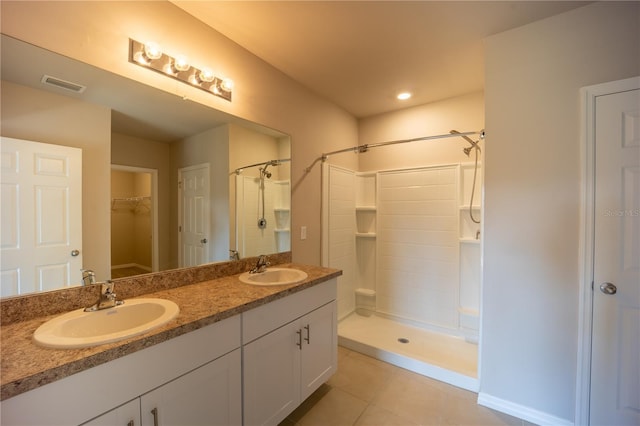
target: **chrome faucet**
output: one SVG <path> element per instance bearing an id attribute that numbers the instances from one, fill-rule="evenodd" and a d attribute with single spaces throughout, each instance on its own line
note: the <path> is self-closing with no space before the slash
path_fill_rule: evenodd
<path id="1" fill-rule="evenodd" d="M 95 304 L 84 309 L 85 312 L 91 312 L 109 308 L 124 304 L 125 302 L 116 300 L 116 295 L 113 290 L 114 284 L 111 280 L 107 280 L 107 282 L 101 284 L 101 290 L 100 295 L 98 300 Z"/>
<path id="2" fill-rule="evenodd" d="M 250 271 L 251 274 L 264 272 L 270 264 L 266 255 L 260 255 L 257 262 L 256 266 Z"/>
<path id="3" fill-rule="evenodd" d="M 239 252 L 236 250 L 231 249 L 229 250 L 230 254 L 229 260 L 233 260 L 232 261 L 236 260 L 240 260 Z"/>
<path id="4" fill-rule="evenodd" d="M 94 284 L 96 283 L 96 280 L 94 271 L 90 269 L 81 269 L 82 275 L 82 285 L 84 286 Z"/>

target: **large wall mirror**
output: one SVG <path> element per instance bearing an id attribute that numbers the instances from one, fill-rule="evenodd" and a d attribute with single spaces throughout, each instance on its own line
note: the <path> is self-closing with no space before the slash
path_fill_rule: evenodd
<path id="1" fill-rule="evenodd" d="M 93 270 L 97 281 L 227 260 L 236 256 L 244 257 L 290 251 L 290 137 L 284 133 L 259 125 L 6 36 L 2 35 L 1 65 L 2 89 L 1 107 L 2 157 L 2 286 L 0 295 L 4 297 L 82 284 L 82 269 Z M 77 197 L 56 180 L 55 173 L 65 174 L 74 163 L 61 149 L 67 147 L 80 153 L 79 169 L 81 184 Z M 16 171 L 20 169 L 35 173 L 43 164 L 45 177 L 40 181 L 27 177 L 33 188 L 29 189 Z M 41 259 L 38 248 L 59 246 L 62 258 Z M 81 236 L 79 242 L 72 242 L 69 235 L 77 223 Z M 29 237 L 33 244 L 20 240 L 30 232 L 36 234 Z M 29 165 L 21 163 L 27 157 L 36 159 Z M 36 262 L 26 266 L 21 263 L 25 258 Z M 70 210 L 81 206 L 77 218 Z"/>

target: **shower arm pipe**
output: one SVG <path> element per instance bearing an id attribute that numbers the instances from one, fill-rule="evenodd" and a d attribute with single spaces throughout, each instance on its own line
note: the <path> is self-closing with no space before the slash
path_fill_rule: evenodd
<path id="1" fill-rule="evenodd" d="M 479 135 L 482 140 L 485 136 L 485 132 L 484 129 L 480 131 L 450 133 L 446 134 L 429 136 L 407 139 L 397 140 L 375 143 L 359 145 L 354 147 L 324 153 L 319 157 L 314 160 L 314 161 L 306 170 L 308 173 L 318 161 L 326 161 L 329 156 L 346 152 L 363 153 L 367 152 L 371 148 L 375 148 L 385 146 L 411 142 L 432 140 L 456 137 L 464 137 L 466 140 L 468 136 Z"/>
<path id="2" fill-rule="evenodd" d="M 271 160 L 263 162 L 253 164 L 240 167 L 234 170 L 234 173 L 238 175 L 245 169 L 248 168 L 256 167 L 266 165 L 276 166 L 286 162 L 290 162 L 292 160 L 289 158 L 284 158 L 286 159 L 281 159 Z"/>

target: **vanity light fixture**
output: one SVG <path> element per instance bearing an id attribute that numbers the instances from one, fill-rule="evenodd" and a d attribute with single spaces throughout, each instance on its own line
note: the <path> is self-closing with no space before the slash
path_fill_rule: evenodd
<path id="1" fill-rule="evenodd" d="M 199 69 L 191 65 L 186 57 L 182 56 L 173 57 L 163 52 L 157 44 L 153 43 L 143 43 L 130 39 L 129 62 L 160 73 L 213 94 L 226 100 L 231 101 L 232 91 L 234 85 L 231 79 L 216 76 L 210 69 Z"/>

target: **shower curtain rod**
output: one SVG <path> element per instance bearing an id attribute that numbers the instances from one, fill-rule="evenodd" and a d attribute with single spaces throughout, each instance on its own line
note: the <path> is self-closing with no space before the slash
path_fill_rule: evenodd
<path id="1" fill-rule="evenodd" d="M 234 172 L 238 175 L 244 170 L 242 169 L 266 165 L 276 166 L 279 165 L 285 162 L 290 162 L 291 160 L 290 158 L 286 158 L 284 159 L 278 159 L 252 164 L 237 168 Z"/>
<path id="2" fill-rule="evenodd" d="M 348 152 L 353 152 L 357 154 L 366 152 L 371 148 L 375 148 L 390 145 L 412 142 L 447 138 L 479 135 L 482 140 L 485 136 L 485 132 L 484 129 L 479 131 L 465 132 L 454 132 L 447 134 L 429 136 L 407 139 L 397 140 L 375 143 L 359 145 L 352 147 L 325 153 L 315 159 L 311 165 L 305 169 L 307 173 L 313 168 L 318 161 L 326 161 L 330 155 L 338 154 Z"/>

